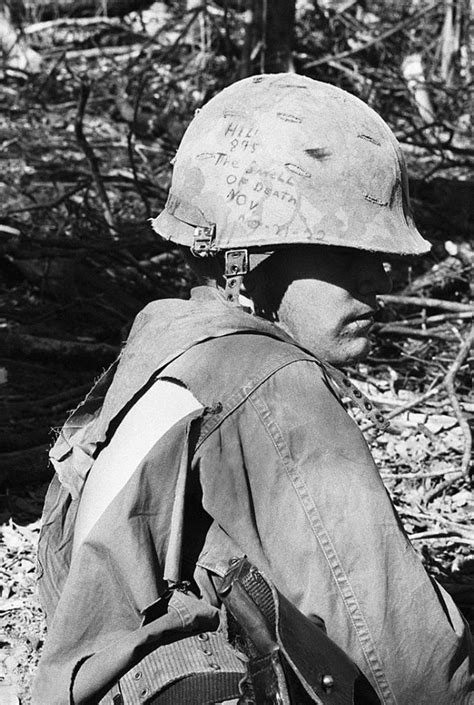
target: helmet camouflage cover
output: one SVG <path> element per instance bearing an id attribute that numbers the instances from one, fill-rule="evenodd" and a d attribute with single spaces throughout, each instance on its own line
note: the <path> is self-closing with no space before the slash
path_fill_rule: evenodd
<path id="1" fill-rule="evenodd" d="M 416 229 L 410 213 L 406 167 L 397 139 L 382 118 L 358 98 L 337 87 L 296 74 L 274 74 L 256 76 L 236 82 L 211 99 L 194 117 L 183 138 L 175 158 L 171 189 L 165 208 L 152 222 L 153 228 L 164 238 L 191 248 L 197 255 L 238 248 L 261 248 L 270 250 L 276 246 L 303 243 L 341 246 L 401 255 L 415 255 L 427 252 L 431 247 Z"/>

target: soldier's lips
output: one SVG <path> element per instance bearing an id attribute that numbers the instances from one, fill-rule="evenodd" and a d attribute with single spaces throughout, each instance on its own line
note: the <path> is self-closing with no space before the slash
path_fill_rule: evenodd
<path id="1" fill-rule="evenodd" d="M 351 317 L 347 323 L 352 324 L 359 330 L 369 329 L 373 325 L 374 321 L 374 311 L 369 311 L 354 317 Z"/>

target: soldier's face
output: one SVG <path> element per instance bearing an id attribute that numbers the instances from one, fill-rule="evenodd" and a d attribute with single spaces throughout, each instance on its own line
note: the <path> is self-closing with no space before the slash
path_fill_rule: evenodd
<path id="1" fill-rule="evenodd" d="M 297 245 L 277 251 L 262 267 L 255 270 L 254 292 L 252 297 L 256 306 L 256 313 L 275 321 L 304 347 L 322 359 L 336 365 L 344 365 L 364 358 L 370 349 L 369 334 L 376 308 L 376 295 L 390 292 L 391 280 L 384 268 L 382 258 L 379 254 L 348 248 L 311 245 Z"/>

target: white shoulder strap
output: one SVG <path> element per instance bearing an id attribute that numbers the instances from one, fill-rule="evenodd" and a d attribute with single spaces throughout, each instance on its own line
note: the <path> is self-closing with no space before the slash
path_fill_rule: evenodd
<path id="1" fill-rule="evenodd" d="M 104 511 L 125 485 L 141 462 L 157 442 L 173 425 L 193 411 L 203 407 L 187 388 L 171 381 L 157 379 L 132 406 L 120 423 L 108 445 L 104 447 L 92 466 L 82 491 L 75 523 L 73 547 L 73 557 L 82 543 Z"/>

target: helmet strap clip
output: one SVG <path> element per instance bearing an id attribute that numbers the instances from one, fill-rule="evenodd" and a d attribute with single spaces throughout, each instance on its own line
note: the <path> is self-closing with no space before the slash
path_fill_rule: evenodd
<path id="1" fill-rule="evenodd" d="M 193 255 L 197 257 L 204 257 L 215 254 L 216 250 L 215 245 L 216 228 L 215 224 L 208 226 L 197 226 L 194 228 L 193 243 L 190 248 Z"/>
<path id="2" fill-rule="evenodd" d="M 247 249 L 234 249 L 225 251 L 225 261 L 224 274 L 225 282 L 224 296 L 227 302 L 235 306 L 239 306 L 239 295 L 243 279 L 248 271 L 248 253 Z"/>

